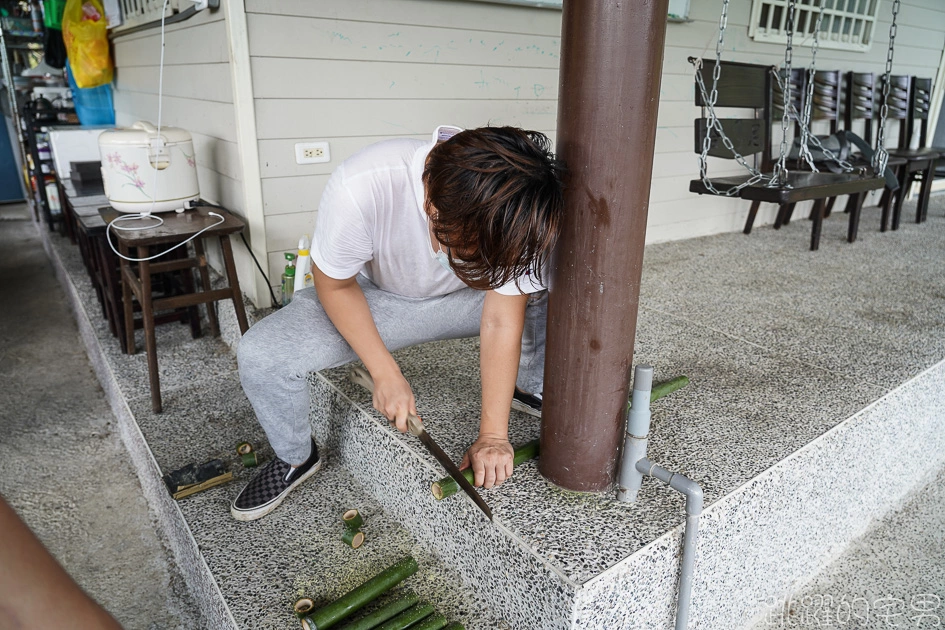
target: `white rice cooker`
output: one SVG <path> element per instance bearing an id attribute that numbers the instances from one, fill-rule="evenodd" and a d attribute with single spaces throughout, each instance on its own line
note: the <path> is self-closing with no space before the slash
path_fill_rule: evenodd
<path id="1" fill-rule="evenodd" d="M 200 199 L 194 148 L 191 135 L 186 130 L 172 127 L 162 127 L 159 134 L 151 123 L 140 121 L 128 128 L 105 131 L 99 137 L 104 189 L 111 206 L 121 212 L 139 213 L 164 212 L 181 209 Z"/>

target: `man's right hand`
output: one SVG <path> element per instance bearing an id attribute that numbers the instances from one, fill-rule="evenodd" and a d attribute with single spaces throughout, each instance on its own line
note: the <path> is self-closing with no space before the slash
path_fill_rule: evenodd
<path id="1" fill-rule="evenodd" d="M 415 400 L 411 387 L 398 369 L 394 372 L 374 376 L 374 384 L 373 405 L 377 410 L 396 426 L 397 430 L 404 434 L 408 430 L 407 419 L 408 414 L 417 415 Z"/>

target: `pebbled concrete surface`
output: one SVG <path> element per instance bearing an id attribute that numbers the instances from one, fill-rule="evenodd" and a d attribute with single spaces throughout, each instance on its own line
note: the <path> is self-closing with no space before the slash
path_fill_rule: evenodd
<path id="1" fill-rule="evenodd" d="M 37 233 L 24 207 L 5 206 L 0 213 L 0 284 L 3 304 L 0 316 L 0 492 L 71 575 L 127 629 L 192 629 L 201 627 L 197 609 L 155 529 L 129 458 L 114 428 L 114 418 L 90 366 L 75 325 Z"/>

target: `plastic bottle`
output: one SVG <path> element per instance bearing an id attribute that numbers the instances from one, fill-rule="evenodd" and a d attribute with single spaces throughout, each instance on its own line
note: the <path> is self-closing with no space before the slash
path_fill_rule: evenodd
<path id="1" fill-rule="evenodd" d="M 296 262 L 296 272 L 294 286 L 294 291 L 297 292 L 305 288 L 314 286 L 311 270 L 310 245 L 309 237 L 307 234 L 300 238 L 298 249 L 298 256 Z"/>
<path id="2" fill-rule="evenodd" d="M 291 301 L 294 295 L 295 276 L 296 270 L 295 265 L 296 255 L 290 252 L 286 252 L 285 257 L 287 262 L 282 278 L 282 306 L 288 305 Z"/>

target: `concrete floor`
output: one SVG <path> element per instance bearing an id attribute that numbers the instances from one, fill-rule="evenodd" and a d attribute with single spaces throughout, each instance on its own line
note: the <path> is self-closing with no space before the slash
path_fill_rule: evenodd
<path id="1" fill-rule="evenodd" d="M 889 628 L 939 628 L 945 626 L 945 470 L 932 483 L 912 496 L 901 509 L 883 519 L 865 536 L 851 544 L 841 556 L 800 589 L 778 601 L 771 602 L 775 607 L 753 630 L 789 628 L 808 630 L 816 628 L 833 629 L 882 630 Z"/>
<path id="2" fill-rule="evenodd" d="M 73 319 L 26 206 L 0 206 L 0 284 L 4 303 L 0 313 L 0 475 L 0 492 L 71 575 L 127 629 L 192 629 L 201 627 L 194 605 L 156 530 L 126 450 L 114 428 L 114 418 L 93 372 Z"/>

